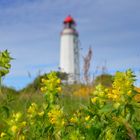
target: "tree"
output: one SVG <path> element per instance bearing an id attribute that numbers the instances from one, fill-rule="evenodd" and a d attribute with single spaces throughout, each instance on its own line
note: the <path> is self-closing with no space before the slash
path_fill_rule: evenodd
<path id="1" fill-rule="evenodd" d="M 102 74 L 98 76 L 97 76 L 95 80 L 94 79 L 94 84 L 95 86 L 99 84 L 100 84 L 106 87 L 110 87 L 112 85 L 113 81 L 113 76 L 109 74 Z"/>
<path id="2" fill-rule="evenodd" d="M 56 73 L 58 77 L 62 80 L 68 80 L 68 74 L 64 72 L 57 71 Z"/>

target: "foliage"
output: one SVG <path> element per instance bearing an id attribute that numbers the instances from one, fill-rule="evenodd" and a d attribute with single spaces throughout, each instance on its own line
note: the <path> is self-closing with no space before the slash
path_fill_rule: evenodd
<path id="1" fill-rule="evenodd" d="M 14 95 L 19 93 L 20 92 L 16 91 L 17 90 L 12 87 L 2 86 L 1 89 L 3 94 L 13 94 Z"/>
<path id="2" fill-rule="evenodd" d="M 44 77 L 48 77 L 46 76 L 50 73 L 45 73 L 45 74 L 37 76 L 33 81 L 33 82 L 30 83 L 24 88 L 19 91 L 21 93 L 39 93 L 40 91 L 41 84 L 39 83 L 41 83 L 41 79 Z M 56 72 L 57 77 L 61 79 L 62 80 L 67 80 L 68 75 L 65 73 L 61 72 L 57 71 L 59 72 Z"/>
<path id="3" fill-rule="evenodd" d="M 0 90 L 1 88 L 1 83 L 2 77 L 3 77 L 7 74 L 9 73 L 9 69 L 11 68 L 11 64 L 10 63 L 12 58 L 10 57 L 10 53 L 6 50 L 2 52 L 0 52 Z"/>
<path id="4" fill-rule="evenodd" d="M 133 71 L 129 70 L 124 73 L 122 72 L 117 72 L 114 78 L 114 81 L 112 85 L 112 89 L 106 88 L 101 85 L 98 85 L 93 93 L 93 97 L 91 99 L 91 103 L 89 107 L 86 110 L 90 117 L 90 121 L 93 121 L 92 126 L 91 124 L 90 129 L 93 129 L 93 131 L 97 132 L 98 135 L 94 135 L 92 136 L 96 138 L 94 139 L 107 139 L 111 140 L 112 139 L 116 140 L 131 139 L 140 139 L 140 129 L 139 125 L 140 121 L 137 115 L 138 110 L 139 112 L 140 105 L 134 100 L 134 96 L 139 93 L 135 92 L 134 85 L 135 77 L 132 72 Z"/>
<path id="5" fill-rule="evenodd" d="M 68 74 L 67 73 L 58 71 L 57 73 L 56 71 L 56 74 L 58 77 L 59 78 L 62 80 L 68 80 Z"/>
<path id="6" fill-rule="evenodd" d="M 106 87 L 111 87 L 111 86 L 113 82 L 113 76 L 109 74 L 102 74 L 98 76 L 97 75 L 96 80 L 95 78 L 93 85 L 94 83 L 94 87 L 95 86 L 99 84 L 101 84 Z"/>
<path id="7" fill-rule="evenodd" d="M 139 93 L 135 89 L 134 85 L 135 77 L 131 70 L 127 70 L 126 72 L 117 72 L 114 77 L 112 87 L 105 87 L 101 84 L 97 85 L 95 89 L 91 93 L 91 98 L 89 95 L 89 105 L 81 105 L 81 107 L 73 112 L 69 113 L 64 110 L 64 106 L 59 102 L 63 96 L 62 84 L 60 79 L 57 76 L 56 72 L 52 72 L 48 74 L 41 77 L 41 86 L 42 96 L 44 99 L 40 104 L 37 102 L 29 102 L 25 107 L 24 111 L 19 110 L 17 111 L 13 110 L 9 107 L 12 99 L 6 104 L 2 104 L 0 107 L 1 114 L 0 119 L 0 138 L 3 140 L 33 140 L 31 139 L 38 140 L 92 140 L 127 140 L 131 139 L 133 140 L 140 139 L 140 124 L 139 113 L 140 104 L 135 100 L 135 96 Z"/>
<path id="8" fill-rule="evenodd" d="M 9 70 L 11 66 L 10 62 L 12 58 L 10 56 L 9 52 L 6 50 L 2 52 L 0 52 L 0 77 L 2 77 L 6 75 L 8 72 L 9 74 Z"/>

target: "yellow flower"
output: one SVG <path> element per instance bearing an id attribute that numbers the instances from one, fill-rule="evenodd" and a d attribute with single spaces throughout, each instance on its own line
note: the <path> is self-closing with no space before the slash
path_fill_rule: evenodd
<path id="1" fill-rule="evenodd" d="M 55 108 L 53 109 L 49 112 L 48 113 L 49 120 L 51 124 L 57 124 L 57 123 L 62 116 L 62 112 L 63 114 L 62 110 L 58 109 L 59 108 Z"/>
<path id="2" fill-rule="evenodd" d="M 41 92 L 46 92 L 47 88 L 48 87 L 42 87 L 40 88 Z"/>
<path id="3" fill-rule="evenodd" d="M 89 115 L 85 117 L 86 122 L 87 121 L 91 118 L 90 117 Z"/>
<path id="4" fill-rule="evenodd" d="M 57 79 L 57 84 L 60 84 L 61 82 L 61 80 L 59 79 Z"/>
<path id="5" fill-rule="evenodd" d="M 91 98 L 91 102 L 94 103 L 96 103 L 97 99 L 97 97 L 93 97 L 95 98 Z"/>
<path id="6" fill-rule="evenodd" d="M 21 124 L 22 126 L 26 126 L 27 122 L 25 121 L 24 120 Z"/>
<path id="7" fill-rule="evenodd" d="M 48 81 L 44 78 L 42 78 L 41 81 L 43 83 L 47 82 Z"/>
<path id="8" fill-rule="evenodd" d="M 56 124 L 56 118 L 51 118 L 50 121 L 51 124 Z"/>
<path id="9" fill-rule="evenodd" d="M 50 112 L 48 112 L 48 116 L 50 117 L 52 113 Z"/>
<path id="10" fill-rule="evenodd" d="M 41 118 L 44 114 L 44 111 L 40 112 L 38 114 Z"/>
<path id="11" fill-rule="evenodd" d="M 32 103 L 30 107 L 28 108 L 27 112 L 30 114 L 34 114 L 36 112 L 37 108 L 37 104 L 36 103 Z"/>
<path id="12" fill-rule="evenodd" d="M 14 125 L 11 127 L 11 131 L 14 133 L 16 133 L 17 129 L 17 127 L 18 126 Z"/>
<path id="13" fill-rule="evenodd" d="M 113 97 L 113 100 L 117 100 L 118 98 L 117 94 L 116 96 L 115 94 Z"/>
<path id="14" fill-rule="evenodd" d="M 57 89 L 58 92 L 61 92 L 62 90 L 61 86 L 60 88 L 59 86 Z"/>
<path id="15" fill-rule="evenodd" d="M 1 138 L 5 136 L 7 134 L 3 132 L 2 132 L 0 136 Z"/>
<path id="16" fill-rule="evenodd" d="M 44 90 L 44 88 L 42 87 L 40 89 L 42 93 Z"/>
<path id="17" fill-rule="evenodd" d="M 61 125 L 62 123 L 62 127 L 65 123 L 64 119 L 62 119 L 62 122 Z"/>
<path id="18" fill-rule="evenodd" d="M 36 108 L 37 108 L 37 104 L 33 102 L 31 105 L 32 106 Z"/>
<path id="19" fill-rule="evenodd" d="M 15 121 L 17 121 L 22 117 L 22 113 L 20 112 L 15 113 L 17 114 L 13 114 L 13 116 L 15 119 Z"/>
<path id="20" fill-rule="evenodd" d="M 116 94 L 117 91 L 113 89 L 112 92 L 112 93 Z"/>
<path id="21" fill-rule="evenodd" d="M 34 109 L 30 106 L 27 111 L 28 113 L 32 114 L 34 111 Z"/>
<path id="22" fill-rule="evenodd" d="M 77 118 L 73 117 L 70 119 L 71 124 L 72 123 L 76 123 L 77 122 Z"/>
<path id="23" fill-rule="evenodd" d="M 111 95 L 113 94 L 109 93 L 107 94 L 108 98 L 111 98 L 113 96 Z"/>
<path id="24" fill-rule="evenodd" d="M 108 93 L 108 98 L 114 100 L 114 101 L 119 100 L 119 96 L 120 97 L 118 94 L 112 93 Z"/>
<path id="25" fill-rule="evenodd" d="M 20 135 L 19 138 L 19 140 L 25 140 L 25 136 L 24 135 Z"/>
<path id="26" fill-rule="evenodd" d="M 130 89 L 127 93 L 128 97 L 129 96 L 133 93 L 132 92 Z"/>

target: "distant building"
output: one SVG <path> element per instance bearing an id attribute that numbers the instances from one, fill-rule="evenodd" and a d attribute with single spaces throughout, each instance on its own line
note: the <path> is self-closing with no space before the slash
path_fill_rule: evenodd
<path id="1" fill-rule="evenodd" d="M 76 30 L 76 24 L 74 20 L 71 16 L 67 16 L 64 20 L 63 25 L 64 23 L 64 27 L 61 33 L 61 37 L 60 54 L 60 71 L 68 74 L 68 83 L 72 84 L 72 83 L 81 81 L 80 80 L 80 70 L 79 57 L 79 53 L 78 32 Z"/>

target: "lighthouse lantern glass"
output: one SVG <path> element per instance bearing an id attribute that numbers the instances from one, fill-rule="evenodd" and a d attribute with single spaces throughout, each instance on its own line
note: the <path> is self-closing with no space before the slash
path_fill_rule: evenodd
<path id="1" fill-rule="evenodd" d="M 64 28 L 70 28 L 75 29 L 75 24 L 71 22 L 67 22 L 69 23 L 64 23 Z"/>

